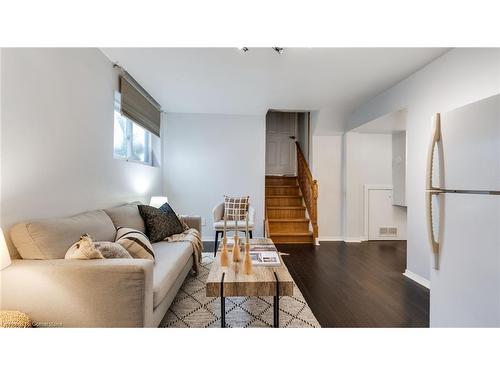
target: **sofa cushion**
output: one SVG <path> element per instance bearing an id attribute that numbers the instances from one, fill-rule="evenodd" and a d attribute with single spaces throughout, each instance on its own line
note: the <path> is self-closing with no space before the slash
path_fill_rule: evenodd
<path id="1" fill-rule="evenodd" d="M 138 205 L 143 204 L 140 202 L 134 202 L 126 204 L 120 206 L 111 208 L 104 210 L 112 220 L 116 228 L 123 227 L 127 228 L 131 228 L 139 231 L 145 233 L 145 225 L 144 221 L 141 216 L 138 209 Z"/>
<path id="2" fill-rule="evenodd" d="M 86 233 L 96 241 L 114 241 L 116 233 L 115 227 L 109 216 L 102 210 L 95 210 L 70 217 L 53 219 L 49 219 L 20 223 L 13 226 L 10 232 L 11 238 L 20 255 L 24 259 L 63 259 L 68 249 Z"/>
<path id="3" fill-rule="evenodd" d="M 156 259 L 154 268 L 153 285 L 153 302 L 155 308 L 160 304 L 174 284 L 177 278 L 186 264 L 193 255 L 193 250 L 191 244 L 188 242 L 167 242 L 163 241 L 152 244 L 155 251 Z"/>

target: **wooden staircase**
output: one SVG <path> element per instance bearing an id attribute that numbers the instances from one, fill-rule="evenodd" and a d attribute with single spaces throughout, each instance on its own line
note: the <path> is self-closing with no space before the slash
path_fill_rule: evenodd
<path id="1" fill-rule="evenodd" d="M 266 218 L 266 230 L 270 238 L 276 243 L 288 244 L 293 243 L 305 243 L 309 244 L 314 243 L 314 238 L 313 233 L 310 229 L 310 220 L 306 216 L 306 207 L 303 200 L 298 182 L 297 177 L 270 176 L 266 176 L 265 186 Z"/>

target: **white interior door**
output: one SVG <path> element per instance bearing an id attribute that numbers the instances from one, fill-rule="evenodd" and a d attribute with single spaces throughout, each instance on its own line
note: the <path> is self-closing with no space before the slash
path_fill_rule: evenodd
<path id="1" fill-rule="evenodd" d="M 296 165 L 296 150 L 295 146 L 296 132 L 296 113 L 278 112 L 269 112 L 266 118 L 266 175 L 295 175 Z"/>
<path id="2" fill-rule="evenodd" d="M 393 193 L 392 189 L 368 189 L 368 240 L 406 240 L 406 208 L 393 205 Z"/>

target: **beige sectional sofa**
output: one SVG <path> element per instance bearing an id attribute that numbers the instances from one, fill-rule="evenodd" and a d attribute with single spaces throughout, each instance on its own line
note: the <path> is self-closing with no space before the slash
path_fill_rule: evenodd
<path id="1" fill-rule="evenodd" d="M 141 259 L 64 260 L 64 256 L 69 247 L 84 233 L 88 233 L 97 241 L 114 241 L 117 227 L 130 227 L 144 232 L 144 224 L 137 207 L 138 202 L 104 210 L 97 210 L 66 218 L 41 220 L 16 224 L 10 231 L 11 239 L 22 259 L 14 259 L 10 267 L 2 271 L 2 294 L 1 309 L 18 310 L 26 313 L 40 326 L 85 327 L 158 327 L 193 264 L 193 248 L 189 242 L 160 242 L 153 244 L 156 256 L 155 262 Z M 201 218 L 197 216 L 183 216 L 188 225 L 201 231 Z"/>

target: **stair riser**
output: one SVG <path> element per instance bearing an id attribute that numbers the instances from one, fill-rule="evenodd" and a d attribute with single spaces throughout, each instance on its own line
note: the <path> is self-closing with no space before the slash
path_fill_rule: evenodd
<path id="1" fill-rule="evenodd" d="M 266 198 L 266 205 L 269 206 L 298 206 L 302 205 L 302 198 L 300 197 L 275 197 L 271 198 Z"/>
<path id="2" fill-rule="evenodd" d="M 296 179 L 288 178 L 273 178 L 271 179 L 266 179 L 265 183 L 267 187 L 268 186 L 297 186 L 297 181 Z"/>
<path id="3" fill-rule="evenodd" d="M 298 187 L 285 187 L 281 186 L 279 187 L 266 187 L 265 191 L 266 195 L 295 195 L 299 196 L 300 195 Z"/>
<path id="4" fill-rule="evenodd" d="M 308 232 L 309 230 L 309 224 L 306 220 L 306 222 L 274 222 L 270 221 L 269 223 L 269 227 L 271 235 L 277 232 L 287 233 L 294 232 Z"/>
<path id="5" fill-rule="evenodd" d="M 303 209 L 269 209 L 268 207 L 267 211 L 268 219 L 292 219 L 305 218 L 305 208 Z"/>
<path id="6" fill-rule="evenodd" d="M 313 242 L 312 236 L 276 236 L 270 235 L 271 238 L 275 244 L 298 244 L 302 243 L 307 244 L 312 244 Z"/>

